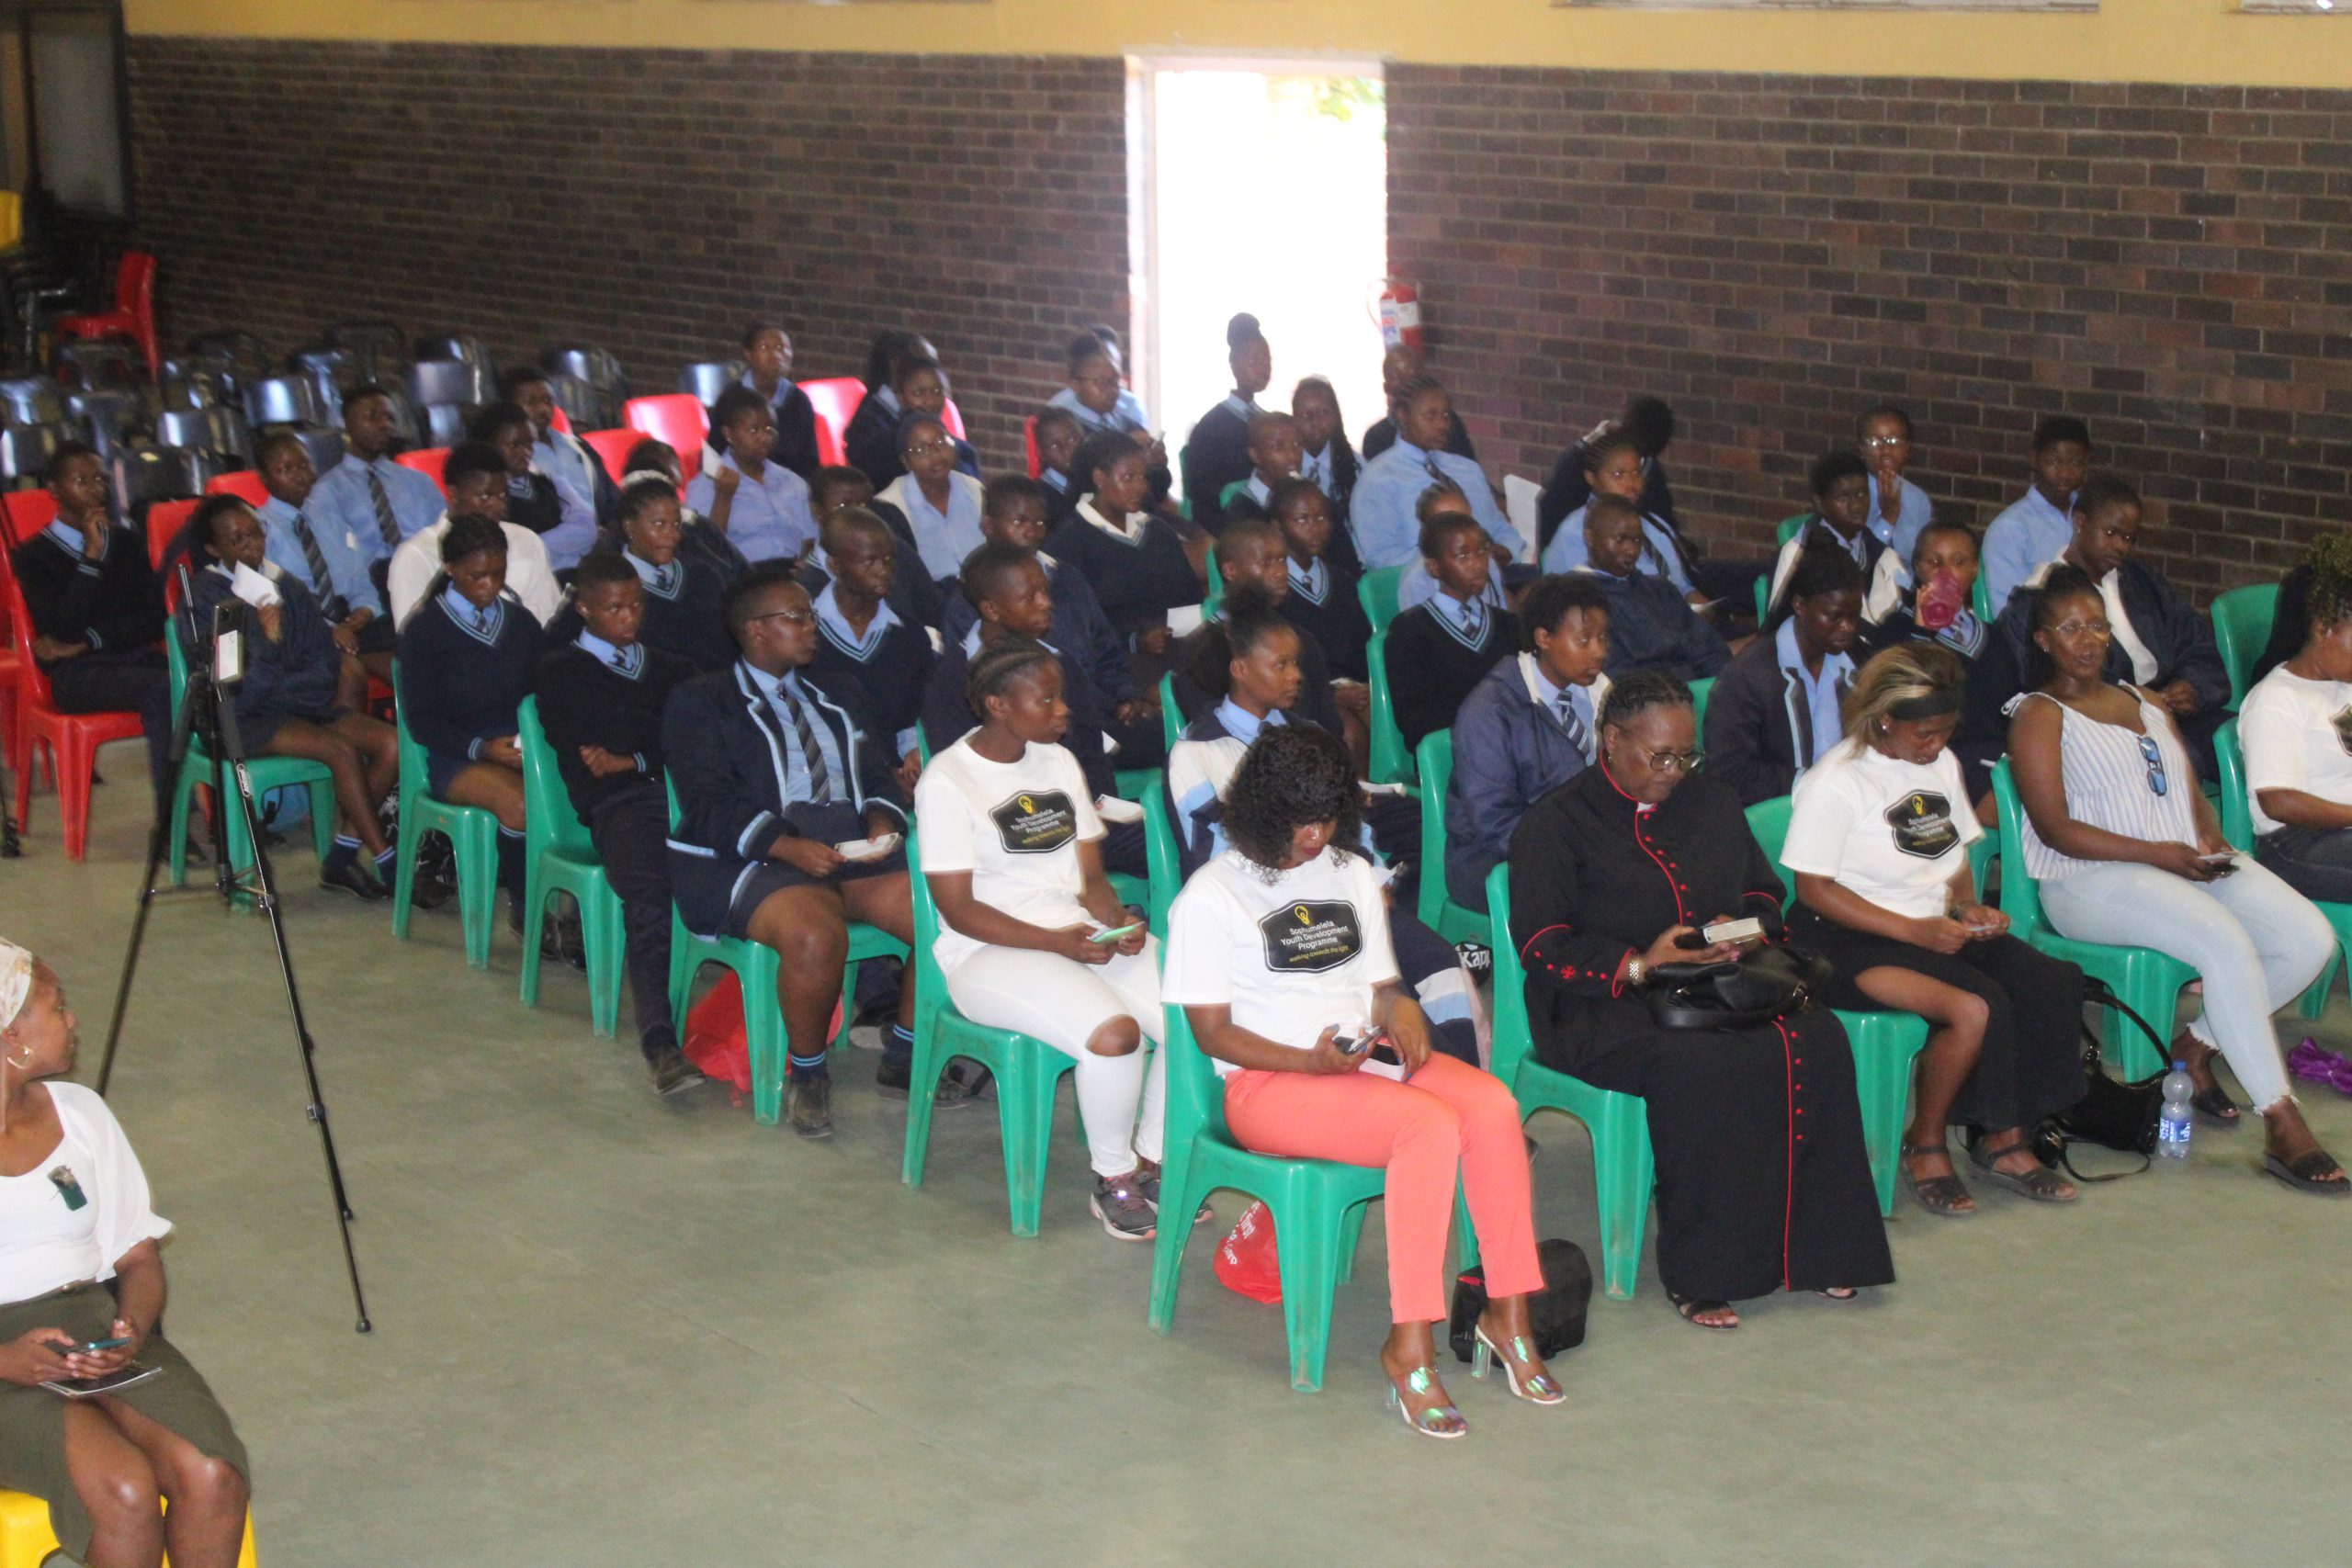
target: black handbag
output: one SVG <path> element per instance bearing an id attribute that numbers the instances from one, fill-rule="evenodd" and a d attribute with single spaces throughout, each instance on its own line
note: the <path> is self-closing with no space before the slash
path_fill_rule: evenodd
<path id="1" fill-rule="evenodd" d="M 2062 1166 L 2078 1180 L 2103 1182 L 2147 1169 L 2156 1143 L 2163 1072 L 2136 1082 L 2117 1080 L 2106 1072 L 2097 1034 L 2085 1027 L 2082 1046 L 2086 1089 L 2083 1099 L 2045 1120 L 2033 1137 L 2034 1151 L 2046 1166 Z M 2085 1142 L 2141 1156 L 2141 1164 L 2128 1170 L 2087 1175 L 2071 1163 L 2070 1145 Z M 2160 1059 L 2168 1060 L 2169 1052 L 2151 1026 L 2099 980 L 2087 979 L 2087 999 L 2131 1020 L 2156 1048 Z"/>
<path id="2" fill-rule="evenodd" d="M 1576 1244 L 1563 1239 L 1544 1239 L 1538 1244 L 1538 1258 L 1544 1288 L 1530 1295 L 1528 1308 L 1531 1336 L 1537 1356 L 1547 1359 L 1583 1343 L 1593 1280 L 1589 1259 Z M 1489 1302 L 1480 1265 L 1457 1276 L 1450 1312 L 1448 1343 L 1459 1359 L 1466 1364 L 1474 1359 L 1475 1325 Z"/>
<path id="3" fill-rule="evenodd" d="M 1744 1030 L 1787 1018 L 1807 1006 L 1814 993 L 1833 973 L 1826 958 L 1783 943 L 1758 948 L 1731 962 L 1665 964 L 1653 968 L 1643 996 L 1658 1025 L 1676 1030 Z"/>

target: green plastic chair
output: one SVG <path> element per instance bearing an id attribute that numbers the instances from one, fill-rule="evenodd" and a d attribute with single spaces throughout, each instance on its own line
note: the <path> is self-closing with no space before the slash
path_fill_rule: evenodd
<path id="1" fill-rule="evenodd" d="M 2223 834 L 2233 849 L 2251 854 L 2256 845 L 2237 717 L 2231 717 L 2221 725 L 2215 734 L 2215 747 L 2220 767 L 2221 789 L 2220 810 Z M 2303 1018 L 2314 1021 L 2323 1015 L 2339 960 L 2352 952 L 2352 905 L 2313 900 L 2315 907 L 2328 919 L 2337 936 L 2337 950 L 2304 993 L 2300 1006 Z"/>
<path id="2" fill-rule="evenodd" d="M 1159 686 L 1164 743 L 1170 752 L 1183 737 L 1186 722 L 1181 712 L 1176 699 L 1171 672 L 1162 674 Z"/>
<path id="3" fill-rule="evenodd" d="M 1809 510 L 1785 519 L 1776 526 L 1776 547 L 1785 547 L 1789 542 L 1796 537 L 1814 514 Z"/>
<path id="4" fill-rule="evenodd" d="M 673 1017 L 684 1035 L 695 976 L 706 962 L 718 964 L 736 974 L 742 993 L 754 1117 L 762 1124 L 775 1125 L 781 1118 L 786 1041 L 776 994 L 778 958 L 775 951 L 747 939 L 702 935 L 688 931 L 673 901 L 669 991 Z M 870 958 L 906 958 L 907 947 L 878 928 L 851 919 L 844 964 L 841 1023 L 831 1043 L 836 1051 L 847 1046 L 859 964 Z M 664 780 L 673 832 L 680 816 L 673 780 Z"/>
<path id="5" fill-rule="evenodd" d="M 1373 782 L 1412 784 L 1414 777 L 1413 758 L 1406 748 L 1396 719 L 1385 659 L 1385 631 L 1374 631 L 1367 646 L 1369 674 L 1369 773 Z"/>
<path id="6" fill-rule="evenodd" d="M 1399 613 L 1399 584 L 1404 567 L 1391 567 L 1368 570 L 1360 578 L 1358 585 L 1359 600 L 1374 635 L 1382 633 Z"/>
<path id="7" fill-rule="evenodd" d="M 965 1056 L 983 1064 L 995 1077 L 1012 1235 L 1035 1237 L 1040 1226 L 1053 1120 L 1060 1080 L 1077 1066 L 1075 1058 L 1018 1031 L 983 1026 L 961 1015 L 951 1003 L 935 953 L 941 925 L 926 880 L 919 871 L 912 877 L 916 941 L 914 1048 L 902 1172 L 903 1183 L 913 1188 L 922 1184 L 933 1108 L 933 1090 L 952 1057 Z M 917 861 L 912 834 L 909 840 L 910 864 Z"/>
<path id="8" fill-rule="evenodd" d="M 1416 752 L 1420 788 L 1420 858 L 1417 911 L 1421 921 L 1450 943 L 1474 942 L 1490 948 L 1494 943 L 1494 927 L 1487 915 L 1454 902 L 1448 893 L 1445 876 L 1446 852 L 1445 810 L 1454 755 L 1449 728 L 1424 737 Z"/>
<path id="9" fill-rule="evenodd" d="M 2191 967 L 2151 948 L 2098 944 L 2064 937 L 2047 923 L 2040 905 L 2037 883 L 2028 870 L 2022 849 L 2016 857 L 2005 857 L 1999 907 L 2010 918 L 2012 932 L 2051 956 L 2069 961 L 2109 986 L 2119 998 L 2145 1020 L 2167 1050 L 2173 1037 L 2179 989 L 2197 976 Z M 2104 1034 L 2106 1055 L 2128 1078 L 2141 1078 L 2161 1071 L 2167 1064 L 2129 1021 L 2109 1013 Z M 1994 766 L 1994 783 L 2004 844 L 2022 846 L 2024 819 L 2008 758 L 2003 757 Z"/>
<path id="10" fill-rule="evenodd" d="M 1149 874 L 1148 909 L 1151 929 L 1164 939 L 1168 930 L 1169 911 L 1183 880 L 1179 845 L 1171 824 L 1165 789 L 1148 795 L 1144 801 L 1148 866 Z"/>
<path id="11" fill-rule="evenodd" d="M 396 662 L 393 674 L 399 761 L 398 810 L 400 828 L 392 917 L 394 936 L 404 941 L 409 933 L 417 857 L 424 836 L 432 830 L 445 833 L 453 846 L 465 950 L 469 968 L 486 969 L 495 910 L 498 822 L 494 815 L 485 808 L 455 805 L 434 797 L 429 792 L 425 750 L 406 724 L 400 670 Z"/>
<path id="12" fill-rule="evenodd" d="M 1989 627 L 1996 618 L 1989 596 L 1989 588 L 1981 573 L 1972 588 L 1971 604 L 1972 611 L 1978 621 Z"/>
<path id="13" fill-rule="evenodd" d="M 1927 1021 L 1914 1014 L 1880 1010 L 1856 1011 L 1831 1010 L 1848 1034 L 1855 1072 L 1859 1107 L 1872 1178 L 1883 1214 L 1894 1213 L 1901 1146 L 1911 1088 L 1913 1060 L 1925 1044 L 1928 1031 Z M 1772 863 L 1782 882 L 1784 908 L 1793 897 L 1793 876 L 1780 863 L 1793 806 L 1790 797 L 1782 796 L 1758 803 L 1747 810 L 1750 829 Z"/>
<path id="14" fill-rule="evenodd" d="M 1204 563 L 1205 577 L 1204 595 L 1201 607 L 1204 618 L 1215 616 L 1220 609 L 1225 594 L 1225 584 L 1221 573 L 1216 543 L 1212 542 L 1208 547 Z M 1227 487 L 1227 494 L 1230 496 L 1235 487 Z"/>
<path id="15" fill-rule="evenodd" d="M 1194 1040 L 1182 1007 L 1165 1007 L 1166 1134 L 1161 1213 L 1188 1216 L 1216 1190 L 1238 1190 L 1264 1202 L 1273 1217 L 1292 1386 L 1302 1393 L 1320 1390 L 1327 1356 L 1332 1303 L 1337 1285 L 1350 1277 L 1367 1204 L 1383 1194 L 1385 1174 L 1382 1168 L 1260 1154 L 1238 1145 L 1225 1122 L 1222 1083 Z M 1193 1225 L 1162 1223 L 1156 1237 L 1149 1313 L 1150 1326 L 1164 1335 L 1172 1328 L 1185 1247 Z"/>
<path id="16" fill-rule="evenodd" d="M 1118 797 L 1148 807 L 1148 802 L 1165 795 L 1165 770 L 1154 767 L 1114 772 L 1114 788 Z M 1135 908 L 1148 908 L 1153 888 L 1148 877 L 1137 877 L 1129 874 L 1106 870 L 1107 877 L 1122 902 Z"/>
<path id="17" fill-rule="evenodd" d="M 2272 633 L 2279 591 L 2278 584 L 2262 584 L 2235 589 L 2217 596 L 2211 605 L 2211 616 L 2218 649 L 2226 670 L 2230 686 L 2229 709 L 2236 712 L 2250 688 L 2252 671 Z"/>
<path id="18" fill-rule="evenodd" d="M 1696 732 L 1703 746 L 1704 723 L 1707 708 L 1715 682 L 1715 678 L 1702 678 L 1687 682 L 1691 695 Z"/>
<path id="19" fill-rule="evenodd" d="M 321 763 L 294 758 L 252 757 L 246 768 L 257 802 L 272 789 L 307 787 L 314 848 L 322 862 L 332 850 L 337 814 L 331 771 Z M 214 787 L 217 778 L 213 758 L 201 735 L 192 730 L 174 786 L 169 835 L 169 863 L 172 886 L 186 886 L 192 797 L 198 786 Z M 221 813 L 226 824 L 228 863 L 233 874 L 242 879 L 254 865 L 254 856 L 241 808 L 231 807 Z M 177 633 L 169 631 L 164 638 L 173 711 L 177 714 L 184 698 L 188 669 Z M 251 896 L 239 891 L 235 900 L 241 908 L 252 908 Z"/>
<path id="20" fill-rule="evenodd" d="M 526 799 L 526 884 L 520 999 L 527 1007 L 537 1006 L 542 959 L 541 941 L 548 899 L 559 891 L 571 895 L 580 911 L 594 1034 L 607 1039 L 616 1035 L 625 949 L 621 902 L 604 872 L 589 833 L 573 808 L 537 715 L 535 696 L 526 698 L 517 709 Z"/>
<path id="21" fill-rule="evenodd" d="M 1647 1126 L 1645 1102 L 1638 1097 L 1600 1089 L 1543 1065 L 1533 1057 L 1522 964 L 1511 937 L 1510 868 L 1507 862 L 1495 867 L 1486 882 L 1494 941 L 1491 1071 L 1512 1089 L 1524 1120 L 1542 1110 L 1561 1111 L 1584 1122 L 1592 1146 L 1604 1286 L 1610 1297 L 1625 1301 L 1634 1295 L 1646 1215 L 1655 1182 L 1655 1156 Z"/>

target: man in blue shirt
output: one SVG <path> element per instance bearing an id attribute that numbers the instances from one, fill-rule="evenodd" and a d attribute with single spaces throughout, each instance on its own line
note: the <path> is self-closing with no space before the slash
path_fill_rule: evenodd
<path id="1" fill-rule="evenodd" d="M 304 509 L 314 523 L 322 523 L 367 552 L 370 563 L 386 560 L 401 542 L 440 519 L 446 507 L 440 490 L 427 476 L 394 462 L 389 454 L 395 428 L 390 397 L 381 388 L 364 386 L 346 395 L 345 404 L 345 458 L 318 480 Z"/>
<path id="2" fill-rule="evenodd" d="M 310 587 L 345 654 L 356 656 L 379 679 L 390 680 L 396 634 L 368 570 L 372 558 L 363 543 L 315 513 L 311 504 L 318 480 L 306 446 L 298 436 L 283 432 L 264 439 L 256 459 L 269 498 L 254 511 L 264 528 L 266 558 Z"/>
<path id="3" fill-rule="evenodd" d="M 2063 555 L 2074 538 L 2073 501 L 2088 474 L 2092 455 L 2090 434 L 2083 420 L 2056 414 L 2041 421 L 2035 430 L 2032 447 L 2033 482 L 2025 496 L 1999 514 L 1988 527 L 1982 545 L 1983 577 L 1992 615 L 1997 618 L 2012 592 L 2042 566 Z"/>
<path id="4" fill-rule="evenodd" d="M 618 502 L 617 489 L 600 459 L 575 434 L 555 428 L 556 405 L 548 374 L 535 367 L 526 366 L 506 372 L 500 379 L 506 398 L 522 407 L 531 423 L 533 464 L 555 482 L 568 516 L 576 513 L 592 514 L 597 527 L 610 525 Z M 579 553 L 594 547 L 591 538 Z"/>
<path id="5" fill-rule="evenodd" d="M 1496 502 L 1491 487 L 1476 463 L 1443 449 L 1453 416 L 1450 399 L 1441 384 L 1423 377 L 1400 386 L 1396 406 L 1399 433 L 1396 443 L 1365 465 L 1351 498 L 1350 525 L 1365 570 L 1408 566 L 1420 558 L 1417 504 L 1432 481 L 1448 482 L 1463 493 L 1474 516 L 1486 530 L 1498 564 L 1515 561 L 1523 542 Z"/>

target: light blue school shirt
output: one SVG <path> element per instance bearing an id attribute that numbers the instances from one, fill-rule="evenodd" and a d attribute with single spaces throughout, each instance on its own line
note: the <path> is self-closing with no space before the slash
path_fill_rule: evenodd
<path id="1" fill-rule="evenodd" d="M 787 805 L 795 803 L 828 804 L 851 802 L 854 797 L 841 750 L 812 694 L 804 688 L 796 671 L 776 678 L 741 660 L 741 664 L 778 718 L 786 748 Z M 802 705 L 828 774 L 829 792 L 825 801 L 817 801 L 810 786 L 810 773 L 786 693 Z"/>
<path id="2" fill-rule="evenodd" d="M 348 455 L 319 479 L 305 503 L 305 513 L 315 524 L 323 517 L 366 552 L 370 562 L 390 558 L 391 547 L 384 543 L 367 476 L 371 470 L 381 484 L 391 505 L 398 531 L 403 540 L 440 521 L 447 507 L 439 487 L 431 479 L 386 457 L 366 464 L 355 454 Z"/>
<path id="3" fill-rule="evenodd" d="M 1849 654 L 1825 655 L 1818 676 L 1808 673 L 1797 647 L 1795 621 L 1784 620 L 1775 635 L 1775 653 L 1780 669 L 1793 674 L 1809 705 L 1814 756 L 1796 760 L 1799 775 L 1816 762 L 1843 739 L 1843 724 L 1838 689 L 1841 679 L 1850 684 L 1855 666 Z"/>
<path id="4" fill-rule="evenodd" d="M 1676 542 L 1662 521 L 1645 513 L 1642 519 L 1645 547 L 1635 565 L 1636 572 L 1664 577 L 1687 597 L 1695 588 L 1682 567 Z M 1579 506 L 1565 518 L 1540 558 L 1545 574 L 1560 574 L 1590 565 L 1584 525 L 1589 506 Z"/>
<path id="5" fill-rule="evenodd" d="M 1463 492 L 1473 514 L 1493 540 L 1516 555 L 1523 542 L 1495 501 L 1485 474 L 1476 462 L 1449 452 L 1427 452 L 1400 439 L 1363 468 L 1351 500 L 1350 527 L 1366 570 L 1408 566 L 1420 560 L 1416 507 L 1426 489 L 1442 478 Z"/>
<path id="6" fill-rule="evenodd" d="M 1127 429 L 1149 429 L 1149 423 L 1146 410 L 1132 389 L 1123 385 L 1110 418 L 1126 422 Z M 1080 401 L 1073 389 L 1065 386 L 1048 400 L 1047 407 L 1073 412 L 1084 424 L 1097 424 L 1102 420 Z"/>
<path id="7" fill-rule="evenodd" d="M 1984 534 L 1982 548 L 1982 574 L 1993 617 L 1998 617 L 2012 592 L 2044 565 L 2064 554 L 2074 536 L 2070 513 L 2050 502 L 2036 487 L 1996 516 Z"/>
<path id="8" fill-rule="evenodd" d="M 1902 479 L 1897 523 L 1889 525 L 1880 512 L 1880 489 L 1875 472 L 1868 476 L 1870 498 L 1870 530 L 1894 552 L 1907 574 L 1912 553 L 1920 534 L 1933 519 L 1932 504 L 1924 491 L 1906 479 Z"/>
<path id="9" fill-rule="evenodd" d="M 311 589 L 322 604 L 330 592 L 341 597 L 349 611 L 368 610 L 380 618 L 384 608 L 368 570 L 371 558 L 360 543 L 348 537 L 344 528 L 331 523 L 314 510 L 315 490 L 300 512 L 326 563 L 329 581 L 323 584 L 313 581 L 308 558 L 294 530 L 297 509 L 273 495 L 254 510 L 264 525 L 266 558 Z"/>
<path id="10" fill-rule="evenodd" d="M 798 558 L 804 547 L 817 538 L 818 530 L 808 505 L 808 490 L 804 480 L 780 464 L 769 460 L 756 479 L 747 475 L 735 491 L 726 536 L 749 562 Z M 717 501 L 716 485 L 707 468 L 687 486 L 686 506 L 708 518 Z M 722 466 L 741 471 L 730 452 L 720 459 Z"/>

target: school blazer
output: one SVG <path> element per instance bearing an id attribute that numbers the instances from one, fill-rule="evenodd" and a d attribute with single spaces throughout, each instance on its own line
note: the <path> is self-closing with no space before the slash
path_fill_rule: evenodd
<path id="1" fill-rule="evenodd" d="M 1763 633 L 1724 668 L 1711 693 L 1704 728 L 1704 773 L 1734 787 L 1745 807 L 1790 793 L 1798 770 L 1797 757 L 1814 755 L 1811 708 L 1800 679 L 1779 665 L 1774 637 Z M 1838 690 L 1842 700 L 1849 684 L 1841 681 Z"/>

